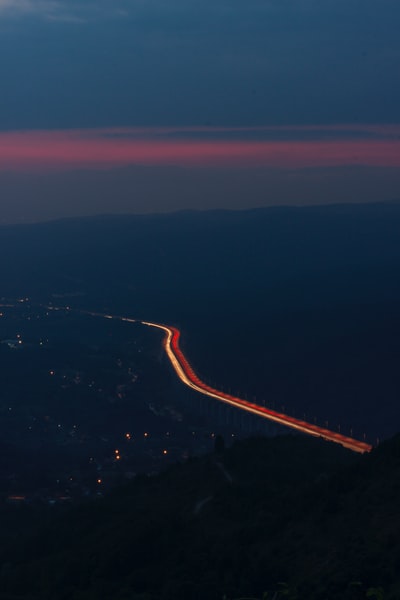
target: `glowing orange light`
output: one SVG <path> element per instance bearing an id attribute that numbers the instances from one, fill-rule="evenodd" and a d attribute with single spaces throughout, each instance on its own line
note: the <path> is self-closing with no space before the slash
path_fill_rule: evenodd
<path id="1" fill-rule="evenodd" d="M 168 452 L 165 448 L 163 451 L 164 456 L 165 455 L 169 454 L 168 453 Z"/>

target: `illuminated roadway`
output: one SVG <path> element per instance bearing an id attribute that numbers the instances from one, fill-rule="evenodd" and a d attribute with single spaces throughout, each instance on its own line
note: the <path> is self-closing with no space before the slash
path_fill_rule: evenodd
<path id="1" fill-rule="evenodd" d="M 247 401 L 236 397 L 213 388 L 201 381 L 192 368 L 179 346 L 180 331 L 175 327 L 123 317 L 90 312 L 91 316 L 98 316 L 133 323 L 138 323 L 161 330 L 166 334 L 164 339 L 163 346 L 176 374 L 183 383 L 195 391 L 245 411 L 306 434 L 321 438 L 341 445 L 353 451 L 360 453 L 370 452 L 372 446 L 364 442 L 313 424 Z"/>

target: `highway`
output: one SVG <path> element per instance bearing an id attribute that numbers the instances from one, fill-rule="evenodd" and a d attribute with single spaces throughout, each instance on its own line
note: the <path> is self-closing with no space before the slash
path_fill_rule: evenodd
<path id="1" fill-rule="evenodd" d="M 83 310 L 76 311 L 91 316 L 133 323 L 140 323 L 146 326 L 158 329 L 165 333 L 163 344 L 165 351 L 178 378 L 186 385 L 197 392 L 281 425 L 315 437 L 320 437 L 328 441 L 334 442 L 355 452 L 362 453 L 371 451 L 372 446 L 365 442 L 319 426 L 250 402 L 218 390 L 208 385 L 198 377 L 179 346 L 180 330 L 171 326 L 119 316 Z M 69 307 L 46 306 L 47 310 L 55 311 L 62 310 L 70 310 Z M 14 305 L 5 304 L 0 307 L 13 307 Z"/>
<path id="2" fill-rule="evenodd" d="M 116 319 L 132 323 L 138 322 L 146 326 L 158 329 L 165 333 L 163 344 L 167 355 L 178 378 L 186 385 L 197 392 L 276 423 L 315 437 L 319 437 L 343 446 L 355 452 L 362 453 L 369 452 L 373 447 L 367 443 L 317 425 L 313 424 L 247 401 L 213 388 L 205 383 L 198 377 L 180 348 L 179 344 L 180 332 L 177 328 L 161 324 L 129 318 L 90 312 L 91 316 L 99 316 L 111 319 Z"/>

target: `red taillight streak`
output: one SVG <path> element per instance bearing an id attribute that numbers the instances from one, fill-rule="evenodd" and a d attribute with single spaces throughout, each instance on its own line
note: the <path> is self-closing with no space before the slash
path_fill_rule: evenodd
<path id="1" fill-rule="evenodd" d="M 268 419 L 281 425 L 286 426 L 316 437 L 321 437 L 329 441 L 335 442 L 356 452 L 363 453 L 371 450 L 372 446 L 364 442 L 357 440 L 318 426 L 249 402 L 215 389 L 201 381 L 179 347 L 180 332 L 177 328 L 151 322 L 141 321 L 145 325 L 163 330 L 166 334 L 163 343 L 164 348 L 177 375 L 181 381 L 196 391 L 251 413 Z M 102 315 L 98 313 L 88 313 L 97 316 L 120 319 L 127 322 L 136 322 L 135 319 L 124 317 L 115 317 L 111 315 Z"/>

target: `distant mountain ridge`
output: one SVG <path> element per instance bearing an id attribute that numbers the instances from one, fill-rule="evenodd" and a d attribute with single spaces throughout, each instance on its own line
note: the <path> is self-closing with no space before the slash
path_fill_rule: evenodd
<path id="1" fill-rule="evenodd" d="M 400 203 L 384 203 L 371 205 L 335 205 L 324 207 L 282 207 L 236 211 L 212 211 L 149 215 L 104 216 L 62 220 L 32 225 L 0 226 L 0 253 L 8 258 L 0 266 L 3 291 L 31 291 L 40 277 L 42 285 L 65 288 L 64 277 L 78 278 L 87 289 L 102 287 L 98 280 L 107 277 L 116 285 L 138 281 L 152 287 L 175 285 L 201 287 L 206 280 L 208 287 L 232 286 L 237 281 L 260 288 L 268 286 L 267 277 L 272 283 L 294 280 L 300 276 L 354 269 L 392 267 L 400 262 Z"/>

